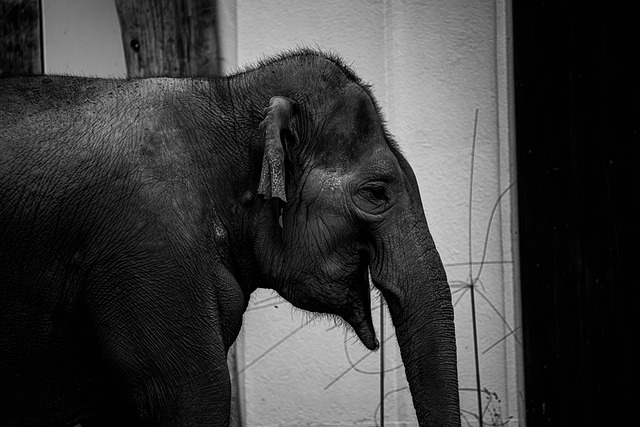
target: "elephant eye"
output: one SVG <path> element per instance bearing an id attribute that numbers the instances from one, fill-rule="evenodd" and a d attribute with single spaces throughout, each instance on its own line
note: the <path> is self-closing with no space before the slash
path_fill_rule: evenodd
<path id="1" fill-rule="evenodd" d="M 373 200 L 387 200 L 386 191 L 386 190 L 383 185 L 373 185 L 365 188 L 365 192 L 370 196 L 369 198 Z"/>
<path id="2" fill-rule="evenodd" d="M 357 193 L 358 197 L 368 206 L 363 206 L 367 210 L 379 210 L 387 205 L 389 198 L 387 187 L 384 182 L 370 182 L 360 187 Z"/>

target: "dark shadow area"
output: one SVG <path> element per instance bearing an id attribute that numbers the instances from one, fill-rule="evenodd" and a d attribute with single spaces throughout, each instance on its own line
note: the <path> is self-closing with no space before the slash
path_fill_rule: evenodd
<path id="1" fill-rule="evenodd" d="M 637 15 L 631 4 L 539 1 L 513 2 L 514 51 L 518 185 L 527 421 L 529 426 L 616 425 L 623 419 L 633 419 L 632 393 L 635 364 L 631 354 L 635 339 L 635 289 L 640 281 L 632 269 L 636 259 L 639 217 L 636 206 L 640 193 L 640 98 Z"/>

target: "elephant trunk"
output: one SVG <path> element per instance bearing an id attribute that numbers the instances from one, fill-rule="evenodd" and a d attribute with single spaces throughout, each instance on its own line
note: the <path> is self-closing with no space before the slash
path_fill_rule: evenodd
<path id="1" fill-rule="evenodd" d="M 372 278 L 375 285 L 382 293 L 387 302 L 395 329 L 416 413 L 421 426 L 460 426 L 460 421 L 455 332 L 451 296 L 443 265 L 433 243 L 420 207 L 421 219 L 402 222 L 384 238 L 384 253 L 378 253 L 372 264 Z"/>

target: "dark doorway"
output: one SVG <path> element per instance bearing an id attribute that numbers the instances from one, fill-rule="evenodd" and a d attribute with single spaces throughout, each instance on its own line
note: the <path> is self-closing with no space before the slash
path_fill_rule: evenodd
<path id="1" fill-rule="evenodd" d="M 640 274 L 631 273 L 637 254 L 640 190 L 640 32 L 633 3 L 567 2 L 533 0 L 513 2 L 514 58 L 520 244 L 527 420 L 529 426 L 615 425 L 635 419 L 632 374 L 636 361 L 631 356 L 636 337 L 635 289 L 640 283 Z"/>

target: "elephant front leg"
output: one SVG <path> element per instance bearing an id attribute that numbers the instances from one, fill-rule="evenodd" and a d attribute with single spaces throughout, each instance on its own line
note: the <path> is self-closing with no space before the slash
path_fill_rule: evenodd
<path id="1" fill-rule="evenodd" d="M 230 382 L 226 359 L 226 351 L 215 295 L 206 295 L 206 290 L 197 286 L 198 281 L 185 282 L 168 275 L 157 275 L 152 278 L 147 275 L 144 279 L 111 282 L 94 286 L 92 291 L 87 293 L 87 301 L 106 368 L 101 377 L 105 379 L 104 388 L 114 394 L 106 399 L 117 407 L 105 407 L 95 418 L 107 417 L 127 421 L 129 426 L 140 424 L 157 426 L 180 425 L 228 425 L 230 409 Z"/>

